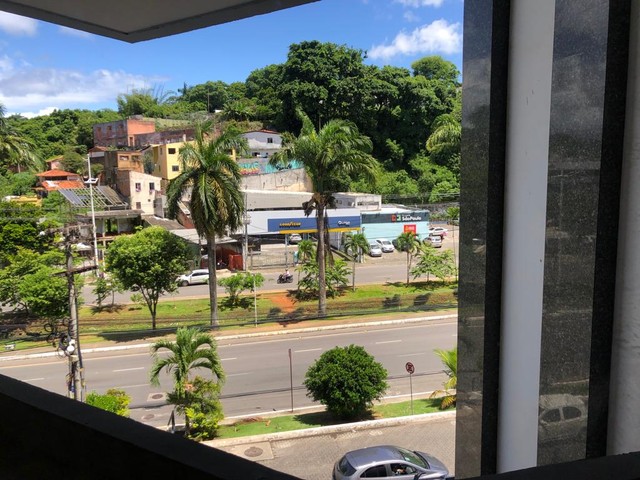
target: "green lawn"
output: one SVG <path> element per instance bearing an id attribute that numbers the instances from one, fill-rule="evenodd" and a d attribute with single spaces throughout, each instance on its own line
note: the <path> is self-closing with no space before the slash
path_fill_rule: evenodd
<path id="1" fill-rule="evenodd" d="M 257 416 L 242 420 L 230 425 L 224 425 L 220 427 L 217 438 L 232 438 L 281 432 L 298 430 L 323 426 L 335 425 L 343 423 L 332 418 L 328 412 L 319 412 L 294 415 L 285 415 L 267 418 Z M 411 415 L 411 401 L 406 401 L 375 406 L 370 417 L 361 419 L 363 420 L 401 417 Z M 413 414 L 433 413 L 443 411 L 438 408 L 440 403 L 439 399 L 414 399 L 413 404 Z"/>

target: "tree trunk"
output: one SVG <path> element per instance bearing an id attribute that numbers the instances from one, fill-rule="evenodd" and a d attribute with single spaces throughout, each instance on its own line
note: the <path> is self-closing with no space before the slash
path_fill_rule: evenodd
<path id="1" fill-rule="evenodd" d="M 318 247 L 317 251 L 318 271 L 318 287 L 319 305 L 318 310 L 319 316 L 326 316 L 326 263 L 325 258 L 326 254 L 325 237 L 325 206 L 322 202 L 318 202 L 316 209 L 316 215 L 318 235 Z"/>
<path id="2" fill-rule="evenodd" d="M 355 257 L 353 263 L 352 281 L 352 290 L 354 291 L 356 290 L 355 283 L 355 276 L 356 262 Z"/>
<path id="3" fill-rule="evenodd" d="M 217 274 L 216 267 L 217 263 L 216 252 L 216 244 L 215 237 L 207 238 L 208 267 L 209 273 L 209 285 L 210 307 L 210 324 L 212 329 L 219 329 L 217 298 Z"/>

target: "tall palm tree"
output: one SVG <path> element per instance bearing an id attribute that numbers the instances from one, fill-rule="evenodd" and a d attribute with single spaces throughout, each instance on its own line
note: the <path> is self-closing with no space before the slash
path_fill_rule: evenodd
<path id="1" fill-rule="evenodd" d="M 369 243 L 367 240 L 365 235 L 361 233 L 356 233 L 354 234 L 347 234 L 344 246 L 346 252 L 353 258 L 352 281 L 352 287 L 355 292 L 355 284 L 356 262 L 360 257 L 361 259 L 363 253 L 369 253 Z"/>
<path id="2" fill-rule="evenodd" d="M 398 250 L 406 252 L 406 257 L 407 275 L 406 284 L 409 285 L 410 281 L 410 277 L 411 265 L 413 257 L 418 250 L 419 246 L 419 241 L 416 235 L 412 232 L 404 232 L 398 236 L 396 241 Z"/>
<path id="3" fill-rule="evenodd" d="M 36 154 L 34 144 L 28 139 L 20 135 L 10 127 L 6 120 L 5 115 L 6 111 L 4 105 L 0 104 L 0 167 L 6 169 L 14 166 L 19 174 L 23 169 L 30 170 L 37 170 L 42 168 L 42 163 Z"/>
<path id="4" fill-rule="evenodd" d="M 194 369 L 204 369 L 212 373 L 220 386 L 224 383 L 225 377 L 221 361 L 218 354 L 216 341 L 211 335 L 201 332 L 196 328 L 181 327 L 176 330 L 176 341 L 162 340 L 155 342 L 151 347 L 152 354 L 154 359 L 150 374 L 150 381 L 152 385 L 159 386 L 159 373 L 164 369 L 167 373 L 172 374 L 174 382 L 174 390 L 169 397 L 172 402 L 180 412 L 185 414 L 185 426 L 187 436 L 189 432 L 189 416 L 185 409 L 189 404 L 190 397 L 189 393 L 193 379 L 189 376 Z M 169 350 L 169 356 L 161 357 L 157 354 L 161 350 Z"/>
<path id="5" fill-rule="evenodd" d="M 444 114 L 437 117 L 432 124 L 433 130 L 426 143 L 427 150 L 431 152 L 445 149 L 460 150 L 461 134 L 461 121 L 452 114 Z"/>
<path id="6" fill-rule="evenodd" d="M 170 182 L 167 192 L 169 217 L 173 218 L 177 215 L 181 199 L 190 192 L 191 198 L 189 205 L 192 220 L 199 236 L 205 239 L 208 253 L 209 288 L 212 328 L 218 328 L 216 257 L 216 238 L 237 230 L 242 226 L 242 216 L 244 205 L 243 196 L 240 191 L 240 183 L 241 175 L 238 165 L 231 156 L 232 152 L 245 152 L 248 148 L 247 142 L 237 129 L 227 129 L 215 138 L 208 135 L 212 127 L 211 121 L 196 126 L 194 143 L 184 145 L 180 150 L 179 155 L 182 173 Z"/>
<path id="7" fill-rule="evenodd" d="M 344 188 L 345 181 L 351 174 L 357 174 L 371 183 L 375 182 L 379 164 L 370 154 L 372 144 L 369 138 L 361 134 L 353 123 L 342 120 L 331 120 L 317 131 L 308 116 L 303 111 L 298 111 L 298 115 L 302 121 L 302 128 L 298 137 L 284 135 L 282 149 L 270 158 L 271 165 L 288 164 L 292 159 L 300 162 L 311 180 L 313 192 L 311 199 L 301 205 L 308 217 L 315 209 L 316 215 L 316 225 L 318 236 L 318 247 L 317 252 L 319 291 L 319 316 L 326 316 L 326 262 L 328 246 L 327 237 L 327 222 L 326 211 L 328 207 L 335 207 L 334 193 Z"/>

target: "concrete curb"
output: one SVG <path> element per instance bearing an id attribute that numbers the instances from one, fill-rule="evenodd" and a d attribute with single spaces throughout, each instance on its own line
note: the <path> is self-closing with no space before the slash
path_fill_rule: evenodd
<path id="1" fill-rule="evenodd" d="M 202 442 L 203 444 L 217 448 L 263 442 L 294 439 L 338 433 L 353 432 L 370 429 L 402 425 L 406 424 L 425 423 L 432 421 L 437 421 L 449 418 L 455 421 L 456 415 L 456 411 L 449 411 L 440 413 L 431 413 L 386 419 L 357 422 L 338 425 L 297 430 L 293 431 L 226 439 L 214 440 Z"/>
<path id="2" fill-rule="evenodd" d="M 396 325 L 429 321 L 457 319 L 458 314 L 452 314 L 448 315 L 442 315 L 390 320 L 344 324 L 330 325 L 292 329 L 286 329 L 268 332 L 245 333 L 241 334 L 217 336 L 215 340 L 220 341 L 247 338 L 252 338 L 310 332 L 356 328 L 367 326 Z M 138 344 L 124 345 L 106 347 L 86 348 L 81 349 L 83 353 L 96 353 L 103 352 L 124 351 L 134 349 L 149 349 L 153 343 L 142 343 Z M 5 355 L 0 356 L 0 362 L 15 361 L 28 359 L 45 358 L 59 355 L 56 351 L 48 352 L 5 356 Z"/>

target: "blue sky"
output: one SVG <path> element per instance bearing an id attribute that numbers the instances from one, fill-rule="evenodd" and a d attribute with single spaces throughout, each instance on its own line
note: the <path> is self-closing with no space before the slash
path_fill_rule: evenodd
<path id="1" fill-rule="evenodd" d="M 116 108 L 117 95 L 140 87 L 173 92 L 185 83 L 190 85 L 219 80 L 226 82 L 244 81 L 251 71 L 272 64 L 285 63 L 289 45 L 311 40 L 341 44 L 368 52 L 367 64 L 408 67 L 416 60 L 429 55 L 440 55 L 453 62 L 461 69 L 463 0 L 323 0 L 307 5 L 134 45 L 6 13 L 0 11 L 0 100 L 9 114 L 16 113 L 28 116 L 50 113 L 53 109 L 76 108 L 83 109 Z"/>

